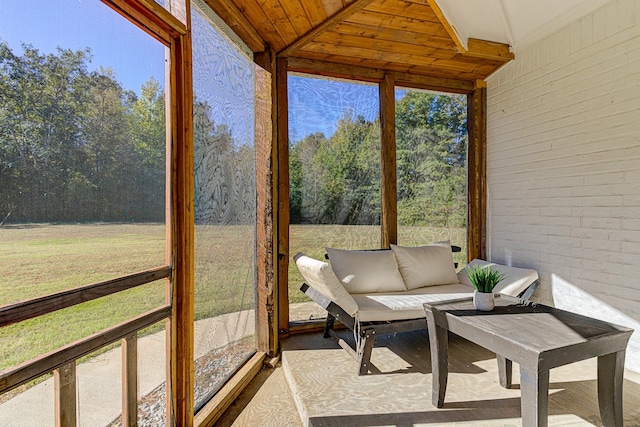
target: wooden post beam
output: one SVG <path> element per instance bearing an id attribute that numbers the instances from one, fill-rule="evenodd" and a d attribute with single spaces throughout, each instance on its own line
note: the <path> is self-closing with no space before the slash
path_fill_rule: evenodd
<path id="1" fill-rule="evenodd" d="M 276 160 L 277 164 L 274 171 L 277 177 L 275 188 L 277 192 L 277 208 L 274 213 L 277 219 L 277 247 L 276 251 L 277 257 L 277 300 L 276 313 L 280 336 L 287 336 L 289 331 L 288 271 L 289 265 L 289 228 L 290 214 L 289 191 L 289 158 L 288 109 L 287 58 L 277 58 L 275 69 L 275 92 L 276 102 L 274 119 L 276 124 Z"/>
<path id="2" fill-rule="evenodd" d="M 54 371 L 54 385 L 55 407 L 55 427 L 65 427 L 76 426 L 77 413 L 76 410 L 76 361 L 71 362 L 62 366 Z"/>
<path id="3" fill-rule="evenodd" d="M 485 259 L 487 255 L 486 248 L 486 151 L 487 137 L 486 114 L 487 91 L 485 81 L 480 81 L 476 83 L 474 91 L 468 95 L 468 136 L 469 140 L 468 147 L 468 232 L 467 259 L 472 260 L 476 258 Z"/>
<path id="4" fill-rule="evenodd" d="M 389 248 L 391 244 L 397 244 L 397 194 L 396 171 L 396 137 L 395 114 L 395 100 L 394 79 L 392 75 L 386 74 L 379 86 L 381 141 L 381 198 L 382 202 L 381 217 L 382 232 L 381 241 L 381 248 Z"/>
<path id="5" fill-rule="evenodd" d="M 138 378 L 137 353 L 137 331 L 122 339 L 122 416 L 121 418 L 123 427 L 133 427 L 137 426 L 137 404 L 138 386 L 137 382 Z"/>

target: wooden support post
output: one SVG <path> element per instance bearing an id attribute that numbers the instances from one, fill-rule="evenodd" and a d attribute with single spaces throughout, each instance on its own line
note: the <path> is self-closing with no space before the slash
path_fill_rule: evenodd
<path id="1" fill-rule="evenodd" d="M 397 194 L 396 171 L 396 140 L 394 79 L 391 75 L 386 74 L 379 86 L 381 139 L 381 198 L 382 202 L 381 213 L 381 224 L 382 228 L 381 245 L 382 248 L 389 248 L 391 244 L 397 244 Z"/>
<path id="2" fill-rule="evenodd" d="M 75 427 L 77 418 L 76 409 L 76 363 L 73 361 L 54 370 L 54 387 L 55 409 L 55 427 Z"/>
<path id="3" fill-rule="evenodd" d="M 134 333 L 121 340 L 122 346 L 122 423 L 123 427 L 133 427 L 137 426 L 137 420 L 138 380 L 137 351 L 137 333 Z"/>
<path id="4" fill-rule="evenodd" d="M 486 99 L 487 93 L 485 81 L 478 81 L 472 93 L 468 95 L 468 161 L 468 240 L 467 257 L 469 261 L 476 258 L 485 259 L 487 255 L 486 248 L 486 147 L 487 140 L 486 111 Z"/>
<path id="5" fill-rule="evenodd" d="M 256 156 L 257 230 L 256 255 L 257 275 L 256 330 L 257 346 L 258 350 L 273 356 L 277 352 L 278 329 L 277 321 L 274 317 L 274 311 L 276 290 L 274 285 L 275 281 L 275 267 L 274 250 L 277 237 L 274 233 L 274 175 L 273 171 L 275 150 L 272 115 L 272 71 L 273 67 L 271 51 L 267 51 L 255 57 L 255 91 L 256 121 L 255 134 Z"/>
<path id="6" fill-rule="evenodd" d="M 171 151 L 170 195 L 171 255 L 171 262 L 173 273 L 171 284 L 167 286 L 166 293 L 172 309 L 171 316 L 167 322 L 167 385 L 166 399 L 167 415 L 166 422 L 167 426 L 193 427 L 194 403 L 194 180 L 192 59 L 190 31 L 185 36 L 172 39 L 169 79 L 170 108 L 173 127 L 167 136 Z M 190 28 L 190 14 L 187 14 L 187 28 Z M 189 0 L 186 5 L 189 11 Z"/>
<path id="7" fill-rule="evenodd" d="M 289 222 L 290 218 L 289 187 L 289 160 L 288 109 L 287 62 L 286 58 L 276 58 L 275 83 L 276 106 L 275 110 L 277 163 L 277 209 L 275 213 L 277 218 L 277 234 L 278 238 L 277 249 L 277 296 L 278 302 L 277 309 L 278 327 L 281 336 L 287 336 L 289 331 L 288 271 L 289 265 Z"/>

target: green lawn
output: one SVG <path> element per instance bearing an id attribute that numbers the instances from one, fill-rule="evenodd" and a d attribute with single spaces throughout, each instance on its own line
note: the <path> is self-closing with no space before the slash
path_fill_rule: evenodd
<path id="1" fill-rule="evenodd" d="M 165 264 L 165 227 L 161 224 L 47 224 L 0 226 L 0 306 L 125 275 Z M 148 311 L 165 303 L 165 281 L 162 280 L 0 329 L 0 370 L 15 365 Z M 195 318 L 200 319 L 236 311 L 253 308 L 255 291 L 253 285 L 255 275 L 253 227 L 239 226 L 197 226 L 195 234 Z M 325 247 L 360 249 L 379 247 L 380 233 L 378 226 L 292 225 L 290 231 L 292 256 L 299 251 L 322 260 Z M 399 228 L 400 244 L 410 246 L 448 239 L 459 246 L 465 243 L 465 229 Z M 299 289 L 302 279 L 291 259 L 289 275 L 290 302 L 306 301 Z M 456 255 L 456 260 L 464 265 L 464 247 L 462 254 Z"/>

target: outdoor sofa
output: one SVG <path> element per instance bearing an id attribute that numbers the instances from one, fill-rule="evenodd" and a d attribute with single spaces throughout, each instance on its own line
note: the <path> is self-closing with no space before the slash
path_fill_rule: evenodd
<path id="1" fill-rule="evenodd" d="M 439 242 L 434 244 L 417 247 L 405 247 L 393 245 L 387 250 L 346 250 L 325 248 L 331 264 L 299 253 L 294 256 L 294 260 L 305 281 L 301 288 L 304 293 L 328 312 L 324 336 L 333 338 L 358 361 L 358 375 L 365 375 L 370 369 L 370 358 L 376 335 L 427 328 L 423 304 L 456 298 L 471 297 L 474 290 L 465 272 L 468 267 L 473 265 L 490 266 L 504 273 L 507 277 L 499 283 L 493 292 L 529 299 L 538 285 L 538 273 L 534 270 L 507 266 L 476 259 L 456 274 L 450 242 Z M 333 329 L 336 319 L 353 332 L 354 338 L 353 346 L 344 341 Z"/>

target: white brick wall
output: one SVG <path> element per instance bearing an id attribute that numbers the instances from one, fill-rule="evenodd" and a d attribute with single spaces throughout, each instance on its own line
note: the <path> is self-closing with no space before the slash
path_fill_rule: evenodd
<path id="1" fill-rule="evenodd" d="M 616 0 L 516 54 L 516 59 L 488 79 L 488 235 L 488 253 L 492 261 L 538 269 L 542 285 L 535 296 L 538 301 L 636 328 L 627 352 L 627 367 L 640 373 L 640 0 Z"/>

